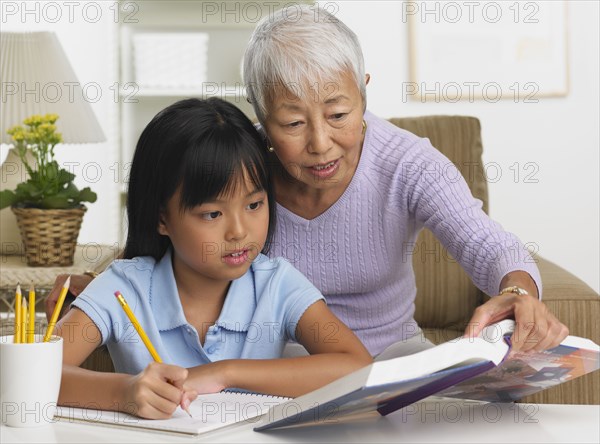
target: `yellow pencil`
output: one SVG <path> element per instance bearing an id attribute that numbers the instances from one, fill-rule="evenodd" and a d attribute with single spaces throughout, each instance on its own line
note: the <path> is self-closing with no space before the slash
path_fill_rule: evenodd
<path id="1" fill-rule="evenodd" d="M 137 319 L 120 292 L 116 291 L 114 294 L 137 332 L 142 340 L 144 344 L 152 356 L 155 362 L 162 363 L 162 360 L 156 351 L 153 345 Z"/>
<path id="2" fill-rule="evenodd" d="M 20 343 L 21 336 L 21 332 L 20 328 L 21 324 L 21 302 L 22 304 L 21 295 L 21 291 L 20 284 L 17 285 L 15 300 L 15 304 L 14 309 L 15 313 L 14 332 L 14 343 Z"/>
<path id="3" fill-rule="evenodd" d="M 21 339 L 20 337 L 21 343 L 27 343 L 27 336 L 28 324 L 27 320 L 28 316 L 28 310 L 26 298 L 23 295 L 22 299 L 21 310 Z"/>
<path id="4" fill-rule="evenodd" d="M 27 343 L 34 343 L 35 325 L 35 310 L 36 298 L 35 291 L 33 283 L 31 283 L 29 291 L 29 315 L 28 330 Z"/>
<path id="5" fill-rule="evenodd" d="M 69 276 L 64 283 L 60 294 L 53 312 L 45 335 L 42 342 L 48 342 L 53 333 L 59 315 L 62 309 L 63 304 L 70 285 L 70 281 L 71 277 Z"/>
<path id="6" fill-rule="evenodd" d="M 122 294 L 118 290 L 114 294 L 132 324 L 142 340 L 147 349 L 151 355 L 155 362 L 161 363 L 163 362 L 144 330 L 135 316 L 133 312 L 128 305 Z M 191 418 L 192 416 L 188 408 L 184 409 Z"/>

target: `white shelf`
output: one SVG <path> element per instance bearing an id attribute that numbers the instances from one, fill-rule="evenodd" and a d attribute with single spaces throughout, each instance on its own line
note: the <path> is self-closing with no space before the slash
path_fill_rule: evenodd
<path id="1" fill-rule="evenodd" d="M 252 30 L 261 18 L 286 5 L 313 2 L 306 0 L 296 0 L 294 4 L 288 0 L 284 1 L 263 1 L 245 0 L 229 1 L 175 0 L 121 0 L 120 16 L 121 22 L 134 27 L 150 27 L 154 28 L 172 26 L 174 22 L 178 28 L 229 29 L 239 29 L 243 28 Z"/>
<path id="2" fill-rule="evenodd" d="M 219 97 L 237 106 L 250 118 L 254 118 L 252 107 L 247 101 L 240 72 L 243 54 L 252 32 L 260 18 L 256 13 L 264 16 L 286 3 L 280 2 L 257 2 L 244 0 L 233 2 L 145 0 L 141 1 L 120 0 L 120 12 L 118 25 L 120 72 L 119 111 L 120 133 L 122 209 L 127 186 L 125 181 L 138 139 L 145 126 L 158 112 L 178 100 L 191 97 L 200 98 Z M 193 85 L 197 83 L 198 87 L 168 88 L 143 87 L 136 81 L 134 61 L 135 56 L 134 39 L 141 33 L 208 33 L 208 41 L 206 55 L 207 61 L 206 70 L 200 78 L 178 80 L 172 84 Z M 177 68 L 175 63 L 160 66 Z M 125 239 L 125 226 L 121 240 Z"/>
<path id="3" fill-rule="evenodd" d="M 218 86 L 210 82 L 206 82 L 202 88 L 161 89 L 155 88 L 140 88 L 136 90 L 133 88 L 122 88 L 119 93 L 123 97 L 127 97 L 133 99 L 137 97 L 172 97 L 176 98 L 185 97 L 220 97 L 224 98 L 229 97 L 246 97 L 245 90 L 242 85 L 230 86 Z"/>

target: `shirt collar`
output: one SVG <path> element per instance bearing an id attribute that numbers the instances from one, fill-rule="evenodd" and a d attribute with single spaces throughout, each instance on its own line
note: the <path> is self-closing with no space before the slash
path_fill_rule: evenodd
<path id="1" fill-rule="evenodd" d="M 150 293 L 149 299 L 157 326 L 160 331 L 167 331 L 187 324 L 179 296 L 172 265 L 172 250 L 168 249 L 166 253 L 156 265 L 151 278 Z"/>
<path id="2" fill-rule="evenodd" d="M 256 308 L 256 300 L 254 280 L 254 276 L 253 264 L 244 275 L 232 282 L 229 289 L 220 315 L 215 324 L 228 330 L 241 332 L 248 330 Z"/>
<path id="3" fill-rule="evenodd" d="M 188 324 L 184 314 L 174 276 L 172 264 L 172 250 L 170 248 L 156 265 L 152 276 L 149 299 L 157 326 L 160 331 L 166 331 Z M 223 307 L 215 325 L 231 331 L 248 331 L 250 323 L 256 308 L 256 301 L 253 264 L 245 274 L 231 283 Z"/>

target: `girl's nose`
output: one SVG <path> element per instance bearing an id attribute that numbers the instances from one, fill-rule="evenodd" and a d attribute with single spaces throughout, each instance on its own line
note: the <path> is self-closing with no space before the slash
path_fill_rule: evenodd
<path id="1" fill-rule="evenodd" d="M 226 240 L 231 241 L 241 241 L 246 237 L 247 233 L 242 217 L 238 216 L 231 216 L 227 229 L 226 236 Z"/>

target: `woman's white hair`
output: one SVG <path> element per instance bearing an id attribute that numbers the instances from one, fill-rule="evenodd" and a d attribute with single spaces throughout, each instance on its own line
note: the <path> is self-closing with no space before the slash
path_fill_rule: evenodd
<path id="1" fill-rule="evenodd" d="M 339 80 L 343 74 L 351 72 L 366 107 L 366 91 L 364 62 L 361 48 L 356 34 L 336 17 L 323 9 L 315 6 L 294 4 L 278 10 L 262 19 L 257 25 L 251 37 L 244 55 L 243 68 L 243 77 L 248 97 L 260 122 L 264 124 L 267 114 L 267 102 L 282 87 L 299 98 L 308 97 L 318 91 L 317 86 Z"/>

